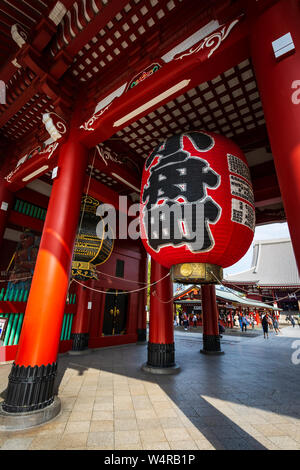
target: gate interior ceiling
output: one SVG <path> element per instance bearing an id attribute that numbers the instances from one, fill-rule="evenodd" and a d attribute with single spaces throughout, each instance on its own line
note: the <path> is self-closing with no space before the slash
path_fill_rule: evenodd
<path id="1" fill-rule="evenodd" d="M 42 121 L 43 113 L 55 112 L 69 122 L 77 97 L 84 96 L 81 119 L 82 123 L 94 114 L 97 105 L 115 92 L 118 97 L 133 79 L 154 64 L 164 64 L 170 60 L 168 53 L 182 52 L 181 44 L 185 41 L 185 50 L 193 46 L 199 30 L 207 25 L 212 28 L 208 33 L 245 13 L 248 1 L 212 0 L 125 0 L 50 0 L 2 0 L 0 12 L 0 79 L 7 83 L 6 104 L 0 106 L 0 147 L 1 163 L 9 154 L 12 168 L 23 154 L 50 138 Z M 157 143 L 169 136 L 182 130 L 205 129 L 222 134 L 234 140 L 245 152 L 252 175 L 258 224 L 286 220 L 283 208 L 265 123 L 264 115 L 249 51 L 245 50 L 244 57 L 209 81 L 203 82 L 179 95 L 115 133 L 101 145 L 116 161 L 122 161 L 126 169 L 139 168 L 133 172 L 139 185 L 140 172 L 145 158 Z M 106 172 L 97 160 L 92 173 L 92 178 L 120 194 L 131 194 L 134 187 Z M 51 185 L 50 172 L 38 177 Z"/>

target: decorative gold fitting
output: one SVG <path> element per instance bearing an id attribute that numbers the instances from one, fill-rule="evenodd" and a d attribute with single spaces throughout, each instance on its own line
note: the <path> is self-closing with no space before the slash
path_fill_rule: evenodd
<path id="1" fill-rule="evenodd" d="M 223 270 L 220 266 L 208 263 L 180 263 L 182 264 L 173 265 L 171 268 L 171 278 L 173 282 L 185 284 L 193 284 L 197 283 L 202 284 L 218 284 L 222 280 L 223 276 Z"/>

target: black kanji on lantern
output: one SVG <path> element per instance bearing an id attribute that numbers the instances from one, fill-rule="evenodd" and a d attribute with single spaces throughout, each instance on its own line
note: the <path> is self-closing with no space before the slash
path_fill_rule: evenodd
<path id="1" fill-rule="evenodd" d="M 206 251 L 214 245 L 209 226 L 210 223 L 216 223 L 220 216 L 220 208 L 211 197 L 207 197 L 206 188 L 217 188 L 220 182 L 220 176 L 210 168 L 206 160 L 192 156 L 188 150 L 184 149 L 183 142 L 184 137 L 188 138 L 198 152 L 206 152 L 213 148 L 214 140 L 209 136 L 200 132 L 193 132 L 185 134 L 173 136 L 155 150 L 149 157 L 146 163 L 146 168 L 150 168 L 148 181 L 143 190 L 142 200 L 145 204 L 144 213 L 144 221 L 149 245 L 157 252 L 162 246 L 170 245 L 178 246 L 186 243 L 191 251 Z M 157 163 L 151 165 L 157 157 Z"/>

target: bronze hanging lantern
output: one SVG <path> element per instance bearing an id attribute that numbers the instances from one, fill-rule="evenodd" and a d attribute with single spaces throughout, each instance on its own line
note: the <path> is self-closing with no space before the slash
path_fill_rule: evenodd
<path id="1" fill-rule="evenodd" d="M 72 277 L 79 280 L 98 279 L 96 266 L 102 264 L 108 260 L 112 252 L 114 244 L 113 234 L 111 228 L 97 214 L 97 209 L 101 202 L 88 195 L 82 197 L 80 217 L 79 227 L 74 248 L 72 267 Z M 100 238 L 97 234 L 101 234 Z"/>

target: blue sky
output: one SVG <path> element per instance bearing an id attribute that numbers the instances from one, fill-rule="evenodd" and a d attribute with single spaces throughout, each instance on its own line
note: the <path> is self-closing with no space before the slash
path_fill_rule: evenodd
<path id="1" fill-rule="evenodd" d="M 268 240 L 282 238 L 290 238 L 289 230 L 287 224 L 288 223 L 277 223 L 275 224 L 270 224 L 262 226 L 258 226 L 255 230 L 254 241 L 259 240 Z M 224 269 L 224 274 L 232 274 L 241 272 L 250 269 L 251 265 L 253 248 L 253 242 L 248 251 L 245 255 L 240 261 L 228 268 Z"/>

